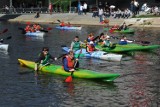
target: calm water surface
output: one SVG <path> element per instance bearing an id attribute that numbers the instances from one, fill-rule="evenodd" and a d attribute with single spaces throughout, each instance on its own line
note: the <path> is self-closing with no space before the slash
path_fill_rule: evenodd
<path id="1" fill-rule="evenodd" d="M 3 41 L 9 44 L 9 48 L 8 53 L 0 52 L 0 106 L 3 107 L 160 107 L 160 65 L 160 48 L 152 52 L 137 52 L 132 56 L 125 56 L 121 62 L 111 62 L 94 59 L 80 59 L 80 66 L 81 68 L 93 70 L 98 72 L 115 73 L 120 73 L 122 76 L 118 78 L 112 83 L 97 82 L 88 80 L 80 79 L 74 79 L 73 83 L 69 84 L 62 82 L 66 77 L 61 76 L 57 75 L 41 74 L 38 78 L 35 78 L 33 73 L 26 73 L 32 70 L 19 66 L 17 59 L 21 58 L 29 60 L 35 60 L 38 54 L 43 46 L 48 46 L 50 49 L 50 53 L 57 57 L 62 54 L 61 45 L 65 45 L 69 46 L 71 42 L 74 38 L 74 36 L 79 36 L 82 41 L 86 39 L 86 35 L 92 32 L 97 36 L 99 34 L 103 31 L 102 27 L 84 26 L 81 31 L 62 31 L 54 29 L 55 25 L 44 25 L 44 27 L 54 27 L 44 38 L 27 38 L 23 35 L 21 33 L 18 27 L 24 27 L 24 25 L 16 23 L 0 23 L 0 31 L 4 31 L 2 30 L 8 27 L 9 31 L 2 35 L 0 35 L 0 38 L 5 38 L 12 35 L 12 39 Z M 150 29 L 138 29 L 134 35 L 126 35 L 130 39 L 143 40 L 150 41 L 150 44 L 160 44 L 160 33 L 159 29 Z M 52 63 L 61 64 L 61 60 Z M 27 72 L 24 74 L 19 74 L 19 72 Z M 114 36 L 118 36 L 118 34 L 114 34 Z"/>

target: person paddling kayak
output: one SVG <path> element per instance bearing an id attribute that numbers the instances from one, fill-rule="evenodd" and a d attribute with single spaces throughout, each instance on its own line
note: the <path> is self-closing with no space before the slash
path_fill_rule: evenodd
<path id="1" fill-rule="evenodd" d="M 87 52 L 90 52 L 88 53 L 95 51 L 96 51 L 94 44 L 94 43 L 95 42 L 91 41 L 87 44 L 87 49 L 86 47 Z"/>
<path id="2" fill-rule="evenodd" d="M 75 71 L 76 70 L 74 69 L 79 67 L 79 63 L 77 58 L 76 60 L 74 57 L 74 52 L 71 50 L 70 50 L 67 55 L 62 58 L 63 67 L 65 71 L 70 72 L 71 72 Z M 76 65 L 75 67 L 75 63 L 77 61 Z"/>
<path id="3" fill-rule="evenodd" d="M 74 51 L 76 51 L 80 49 L 82 47 L 80 46 L 84 44 L 84 43 L 80 41 L 79 42 L 79 37 L 77 36 L 75 36 L 74 41 L 72 41 L 70 49 Z"/>
<path id="4" fill-rule="evenodd" d="M 134 41 L 127 40 L 127 38 L 128 37 L 124 36 L 120 39 L 119 44 L 122 45 L 127 45 L 127 43 L 132 43 Z"/>
<path id="5" fill-rule="evenodd" d="M 35 76 L 37 76 L 38 71 L 37 73 L 38 70 L 38 67 L 41 66 L 41 67 L 46 66 L 50 64 L 49 61 L 50 59 L 57 60 L 57 58 L 52 56 L 49 52 L 49 48 L 47 47 L 43 47 L 42 52 L 40 53 L 38 58 L 35 62 L 35 70 L 34 68 L 35 72 Z"/>

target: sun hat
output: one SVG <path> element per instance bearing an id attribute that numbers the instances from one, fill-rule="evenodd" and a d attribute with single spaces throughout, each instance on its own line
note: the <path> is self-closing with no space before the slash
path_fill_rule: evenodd
<path id="1" fill-rule="evenodd" d="M 110 39 L 109 38 L 111 37 L 107 35 L 106 38 Z"/>
<path id="2" fill-rule="evenodd" d="M 90 41 L 89 44 L 94 44 L 94 42 L 92 41 Z"/>

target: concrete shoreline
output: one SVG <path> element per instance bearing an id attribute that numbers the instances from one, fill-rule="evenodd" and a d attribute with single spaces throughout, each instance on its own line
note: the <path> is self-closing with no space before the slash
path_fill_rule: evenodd
<path id="1" fill-rule="evenodd" d="M 38 18 L 34 18 L 35 16 L 35 14 L 25 14 L 19 15 L 19 16 L 15 18 L 9 19 L 6 21 L 13 22 L 20 22 L 18 23 L 32 22 L 50 24 L 59 24 L 59 22 L 57 20 L 63 21 L 62 20 L 65 22 L 69 22 L 74 25 L 91 25 L 100 26 L 104 26 L 104 24 L 99 23 L 99 19 L 98 17 L 94 18 L 92 17 L 92 13 L 87 13 L 87 15 L 79 15 L 76 13 L 58 13 L 54 14 L 51 14 L 53 15 L 47 14 L 40 14 L 40 17 Z M 110 19 L 109 17 L 109 25 L 112 26 L 116 24 L 116 25 L 120 25 L 124 22 L 126 22 L 127 25 L 132 24 L 132 27 L 160 27 L 160 19 L 159 17 L 151 18 L 133 18 L 125 19 L 119 18 L 121 19 L 115 19 L 111 17 Z M 0 18 L 4 16 L 6 14 L 0 14 Z"/>

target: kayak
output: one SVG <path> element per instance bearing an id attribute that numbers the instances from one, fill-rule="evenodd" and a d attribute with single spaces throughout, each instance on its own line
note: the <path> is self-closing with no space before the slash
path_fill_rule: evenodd
<path id="1" fill-rule="evenodd" d="M 122 57 L 122 55 L 109 53 L 102 51 L 95 51 L 90 53 L 86 52 L 86 49 L 84 48 L 82 48 L 82 52 L 81 51 L 80 57 L 93 58 L 94 58 L 110 61 L 121 61 Z M 78 57 L 79 53 L 80 53 L 81 49 L 76 51 L 75 51 L 74 55 L 75 53 L 75 57 Z M 64 52 L 69 52 L 69 48 L 67 47 L 62 47 L 62 50 L 66 51 Z"/>
<path id="2" fill-rule="evenodd" d="M 8 51 L 9 44 L 6 44 L 0 43 L 0 50 Z"/>
<path id="3" fill-rule="evenodd" d="M 81 25 L 80 27 L 73 27 L 75 26 L 69 27 L 68 26 L 62 27 L 58 26 L 55 28 L 63 30 L 81 30 L 82 29 Z"/>
<path id="4" fill-rule="evenodd" d="M 81 69 L 76 70 L 73 74 L 73 77 L 76 78 L 90 79 L 94 80 L 103 81 L 111 82 L 120 76 L 120 74 L 116 73 L 105 73 L 97 72 L 89 70 Z M 50 65 L 41 67 L 40 71 L 42 71 L 44 73 L 59 74 L 57 75 L 69 76 L 72 74 L 69 72 L 63 71 L 65 70 L 61 67 L 63 66 L 51 64 Z M 35 65 L 35 62 L 30 61 L 21 59 L 18 59 L 19 62 L 21 66 L 27 67 L 33 69 L 34 69 Z"/>
<path id="5" fill-rule="evenodd" d="M 46 34 L 45 33 L 40 31 L 35 31 L 37 32 L 28 32 L 25 34 L 26 36 L 37 37 L 42 37 Z"/>
<path id="6" fill-rule="evenodd" d="M 109 32 L 112 33 L 119 33 L 128 34 L 132 34 L 136 31 L 132 29 L 120 30 L 115 29 L 115 30 L 110 29 Z"/>
<path id="7" fill-rule="evenodd" d="M 122 45 L 116 44 L 116 47 L 112 49 L 107 47 L 101 47 L 100 45 L 96 45 L 96 48 L 103 51 L 107 52 L 120 53 L 126 52 L 141 51 L 147 51 L 155 49 L 160 48 L 160 45 L 151 45 L 145 46 L 137 44 L 130 43 L 126 45 Z"/>

